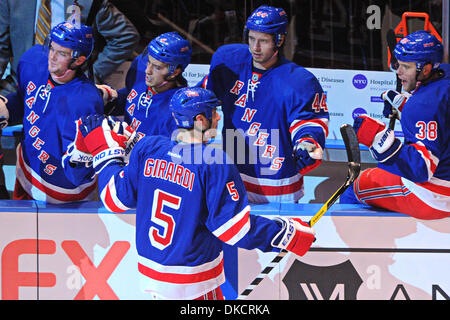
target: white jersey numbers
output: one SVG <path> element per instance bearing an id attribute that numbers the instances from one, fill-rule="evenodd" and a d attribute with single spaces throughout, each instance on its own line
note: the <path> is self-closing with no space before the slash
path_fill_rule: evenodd
<path id="1" fill-rule="evenodd" d="M 416 121 L 416 127 L 419 128 L 418 131 L 415 136 L 417 139 L 422 140 L 429 139 L 427 140 L 434 141 L 437 137 L 437 130 L 438 126 L 436 121 L 432 121 L 426 122 L 422 121 L 418 121 L 417 123 Z"/>
<path id="2" fill-rule="evenodd" d="M 151 221 L 161 228 L 151 227 L 149 229 L 149 238 L 152 245 L 158 249 L 162 250 L 169 246 L 172 242 L 175 226 L 174 218 L 171 215 L 164 211 L 165 207 L 169 207 L 177 211 L 180 208 L 181 198 L 179 197 L 163 191 L 159 189 L 155 189 L 154 194 L 151 216 Z"/>

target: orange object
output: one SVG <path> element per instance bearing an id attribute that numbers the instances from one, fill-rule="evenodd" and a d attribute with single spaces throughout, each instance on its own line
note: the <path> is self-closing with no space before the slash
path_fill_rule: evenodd
<path id="1" fill-rule="evenodd" d="M 435 36 L 442 43 L 442 38 L 432 24 L 429 19 L 429 15 L 424 12 L 404 12 L 402 15 L 402 19 L 394 30 L 395 36 L 397 42 L 409 34 L 407 24 L 407 18 L 425 18 L 424 25 L 423 30 L 424 30 Z M 391 59 L 391 53 L 388 47 L 388 65 L 390 65 Z"/>

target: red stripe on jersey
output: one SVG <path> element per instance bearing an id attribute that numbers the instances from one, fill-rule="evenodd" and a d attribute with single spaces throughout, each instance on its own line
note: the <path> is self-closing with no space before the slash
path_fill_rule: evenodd
<path id="1" fill-rule="evenodd" d="M 19 157 L 19 164 L 26 179 L 35 187 L 49 196 L 57 200 L 66 202 L 73 201 L 80 201 L 85 199 L 90 193 L 94 191 L 96 187 L 96 183 L 94 183 L 83 190 L 77 194 L 59 192 L 48 187 L 44 185 L 39 181 L 35 179 L 31 173 L 27 171 L 23 158 L 21 147 L 18 153 Z"/>
<path id="2" fill-rule="evenodd" d="M 167 273 L 160 272 L 138 263 L 138 270 L 144 275 L 155 280 L 164 282 L 180 284 L 184 284 L 195 283 L 205 281 L 216 278 L 222 274 L 223 270 L 223 258 L 219 264 L 215 267 L 209 270 L 197 273 L 189 274 Z"/>
<path id="3" fill-rule="evenodd" d="M 418 185 L 424 188 L 433 192 L 441 195 L 450 196 L 450 188 L 448 187 L 443 186 L 434 184 L 429 182 L 425 182 L 421 183 L 415 183 Z"/>
<path id="4" fill-rule="evenodd" d="M 313 123 L 319 124 L 323 129 L 325 132 L 325 137 L 329 136 L 328 135 L 328 127 L 326 123 L 319 119 L 312 119 L 310 120 L 302 120 L 298 122 L 293 126 L 292 125 L 289 130 L 292 135 L 292 132 L 298 128 L 298 127 L 312 122 Z"/>
<path id="5" fill-rule="evenodd" d="M 243 227 L 248 223 L 249 219 L 249 215 L 250 211 L 247 211 L 242 218 L 238 221 L 225 232 L 220 235 L 219 238 L 222 241 L 227 243 L 227 242 L 240 232 Z"/>
<path id="6" fill-rule="evenodd" d="M 278 186 L 267 186 L 259 185 L 244 181 L 245 189 L 246 187 L 247 192 L 250 192 L 262 195 L 272 196 L 277 195 L 283 195 L 292 194 L 302 189 L 303 183 L 303 176 L 301 179 L 293 183 L 288 185 Z"/>
<path id="7" fill-rule="evenodd" d="M 117 213 L 121 213 L 127 211 L 122 209 L 115 204 L 114 199 L 111 194 L 111 190 L 110 189 L 109 184 L 107 184 L 105 194 L 104 203 L 107 208 L 111 211 Z"/>
<path id="8" fill-rule="evenodd" d="M 419 151 L 422 152 L 423 156 L 430 162 L 430 169 L 433 175 L 437 167 L 436 165 L 431 158 L 430 154 L 428 150 L 425 146 L 417 144 L 410 144 L 414 147 Z"/>

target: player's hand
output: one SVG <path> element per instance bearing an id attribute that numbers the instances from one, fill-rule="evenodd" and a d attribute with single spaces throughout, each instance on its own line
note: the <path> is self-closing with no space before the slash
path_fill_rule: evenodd
<path id="1" fill-rule="evenodd" d="M 300 256 L 303 256 L 310 248 L 312 244 L 315 240 L 315 231 L 309 225 L 298 218 L 292 218 L 278 217 L 274 219 L 280 223 L 282 228 L 280 232 L 276 235 L 272 241 L 272 246 L 284 249 Z"/>
<path id="2" fill-rule="evenodd" d="M 385 162 L 400 150 L 401 144 L 400 140 L 395 137 L 394 131 L 386 127 L 386 125 L 382 122 L 364 115 L 355 118 L 353 127 L 360 143 L 368 147 L 374 159 L 380 162 Z"/>
<path id="3" fill-rule="evenodd" d="M 322 161 L 323 155 L 323 150 L 319 144 L 315 140 L 308 136 L 300 138 L 296 143 L 293 150 L 293 155 L 296 162 L 297 169 L 298 169 L 300 174 L 304 175 L 320 165 Z"/>
<path id="4" fill-rule="evenodd" d="M 1 95 L 0 96 L 0 130 L 4 128 L 8 125 L 9 116 L 9 112 L 6 106 L 7 101 L 8 102 L 7 98 Z"/>
<path id="5" fill-rule="evenodd" d="M 97 173 L 111 160 L 115 159 L 119 159 L 123 161 L 125 154 L 126 142 L 128 139 L 124 134 L 120 134 L 113 131 L 114 127 L 113 126 L 117 123 L 111 118 L 107 118 L 102 115 L 95 114 L 97 115 L 90 115 L 81 119 L 80 132 L 82 134 L 84 143 L 87 149 L 93 156 L 93 166 Z"/>
<path id="6" fill-rule="evenodd" d="M 92 155 L 86 146 L 84 142 L 84 138 L 80 132 L 81 118 L 80 120 L 75 121 L 76 133 L 74 141 L 71 143 L 69 145 L 66 152 L 65 157 L 70 156 L 70 162 L 75 163 L 84 163 L 87 167 L 92 165 L 93 157 Z"/>
<path id="7" fill-rule="evenodd" d="M 386 128 L 386 124 L 378 120 L 372 118 L 366 115 L 362 115 L 355 118 L 353 126 L 355 132 L 357 136 L 358 142 L 368 147 L 371 147 L 377 134 L 382 131 Z"/>
<path id="8" fill-rule="evenodd" d="M 102 84 L 96 84 L 96 86 L 101 93 L 103 100 L 104 104 L 106 104 L 112 101 L 118 97 L 118 95 L 117 91 L 108 85 Z"/>
<path id="9" fill-rule="evenodd" d="M 384 101 L 384 106 L 383 113 L 384 117 L 389 118 L 395 115 L 400 121 L 401 112 L 404 105 L 411 95 L 411 94 L 404 92 L 405 93 L 400 93 L 394 90 L 388 90 L 382 93 L 381 97 Z"/>
<path id="10" fill-rule="evenodd" d="M 130 154 L 136 143 L 140 140 L 141 136 L 129 125 L 123 121 L 119 121 L 109 115 L 108 119 L 110 126 L 114 132 L 120 136 L 126 137 L 125 146 L 125 156 L 124 158 L 125 162 L 128 162 Z"/>

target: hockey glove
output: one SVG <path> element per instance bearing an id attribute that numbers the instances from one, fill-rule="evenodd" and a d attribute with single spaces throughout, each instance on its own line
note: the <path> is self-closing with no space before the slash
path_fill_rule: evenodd
<path id="1" fill-rule="evenodd" d="M 386 118 L 391 118 L 389 117 L 395 113 L 394 109 L 395 110 L 397 110 L 397 117 L 400 121 L 401 110 L 402 111 L 404 105 L 411 95 L 411 94 L 404 92 L 406 93 L 400 93 L 394 90 L 388 90 L 384 92 L 383 92 L 381 96 L 381 97 L 384 101 L 384 105 L 383 114 Z"/>
<path id="2" fill-rule="evenodd" d="M 84 142 L 84 139 L 80 131 L 81 119 L 75 121 L 76 130 L 76 134 L 75 138 L 73 142 L 69 144 L 65 155 L 64 157 L 70 156 L 70 162 L 75 163 L 81 163 L 86 165 L 87 167 L 92 165 L 93 157 L 89 150 L 87 148 Z"/>
<path id="3" fill-rule="evenodd" d="M 399 139 L 395 137 L 394 131 L 385 127 L 387 126 L 382 122 L 364 115 L 355 118 L 353 127 L 360 143 L 368 147 L 374 159 L 380 162 L 385 162 L 395 154 L 397 153 L 401 146 L 401 143 Z"/>
<path id="4" fill-rule="evenodd" d="M 130 154 L 136 143 L 140 140 L 141 136 L 129 125 L 125 122 L 116 120 L 113 117 L 109 116 L 108 119 L 110 125 L 113 129 L 113 131 L 120 136 L 124 136 L 126 138 L 125 145 L 125 153 L 124 162 L 128 162 Z"/>
<path id="5" fill-rule="evenodd" d="M 309 250 L 312 244 L 315 240 L 315 231 L 309 225 L 298 218 L 292 218 L 278 217 L 274 219 L 274 220 L 282 224 L 280 232 L 274 237 L 271 243 L 272 246 L 287 250 L 296 254 L 302 256 Z"/>
<path id="6" fill-rule="evenodd" d="M 4 128 L 8 125 L 9 116 L 9 112 L 6 106 L 7 101 L 8 102 L 7 98 L 1 95 L 0 96 L 0 130 Z"/>
<path id="7" fill-rule="evenodd" d="M 116 90 L 109 86 L 104 84 L 96 84 L 96 86 L 101 93 L 101 95 L 103 99 L 104 104 L 106 104 L 112 101 L 118 97 L 118 94 Z"/>
<path id="8" fill-rule="evenodd" d="M 126 141 L 128 140 L 126 136 L 122 134 L 118 134 L 112 130 L 116 122 L 110 118 L 106 118 L 102 115 L 91 115 L 81 119 L 80 131 L 84 139 L 84 143 L 86 147 L 93 156 L 93 165 L 96 173 L 99 173 L 103 167 L 112 161 L 123 161 L 125 155 Z"/>
<path id="9" fill-rule="evenodd" d="M 296 143 L 293 150 L 293 155 L 298 169 L 300 174 L 304 175 L 320 165 L 322 161 L 323 155 L 323 150 L 319 144 L 313 139 L 309 136 L 304 136 L 299 139 Z"/>

